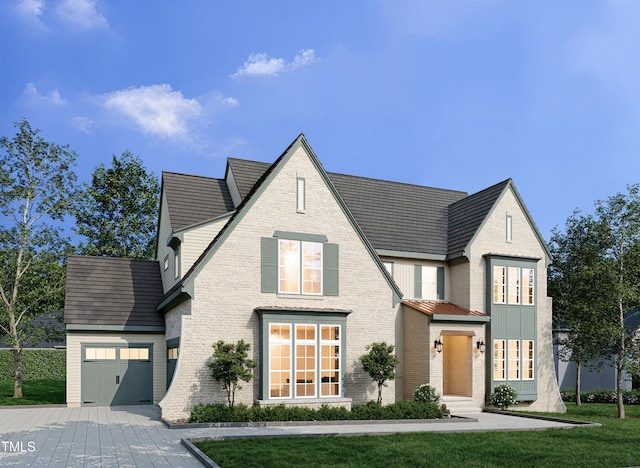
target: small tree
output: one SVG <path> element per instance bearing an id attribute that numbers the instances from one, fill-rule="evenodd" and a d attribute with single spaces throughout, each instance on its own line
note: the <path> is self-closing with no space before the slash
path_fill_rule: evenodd
<path id="1" fill-rule="evenodd" d="M 384 342 L 378 342 L 367 346 L 368 353 L 361 356 L 360 359 L 364 369 L 378 386 L 378 394 L 377 403 L 381 405 L 382 399 L 382 388 L 387 380 L 391 380 L 395 379 L 395 370 L 398 363 L 398 357 L 392 354 L 394 350 L 394 345 L 388 345 Z"/>
<path id="2" fill-rule="evenodd" d="M 213 345 L 214 351 L 213 360 L 209 365 L 212 377 L 217 381 L 223 383 L 223 387 L 227 394 L 227 402 L 229 407 L 233 408 L 235 397 L 235 390 L 243 388 L 237 383 L 241 380 L 246 382 L 250 381 L 253 375 L 252 370 L 257 366 L 254 360 L 248 358 L 248 352 L 251 346 L 240 339 L 236 344 L 228 343 L 220 340 Z"/>

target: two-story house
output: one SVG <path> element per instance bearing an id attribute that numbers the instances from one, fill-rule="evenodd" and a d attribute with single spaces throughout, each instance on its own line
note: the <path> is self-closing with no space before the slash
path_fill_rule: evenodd
<path id="1" fill-rule="evenodd" d="M 225 401 L 225 394 L 208 369 L 215 341 L 247 341 L 258 364 L 253 381 L 237 392 L 235 401 L 249 404 L 342 405 L 360 404 L 375 398 L 375 387 L 358 362 L 369 343 L 383 341 L 395 345 L 400 361 L 397 377 L 382 394 L 386 402 L 412 398 L 413 389 L 425 382 L 435 386 L 451 406 L 461 402 L 479 410 L 497 383 L 509 382 L 517 388 L 521 399 L 531 410 L 564 411 L 554 376 L 551 336 L 551 309 L 546 293 L 546 266 L 550 259 L 547 248 L 511 179 L 473 194 L 326 172 L 303 135 L 299 136 L 273 164 L 229 158 L 224 179 L 169 173 L 163 174 L 156 261 L 70 256 L 65 311 L 68 356 L 67 397 L 68 405 L 158 403 L 166 420 L 183 419 L 197 402 Z"/>

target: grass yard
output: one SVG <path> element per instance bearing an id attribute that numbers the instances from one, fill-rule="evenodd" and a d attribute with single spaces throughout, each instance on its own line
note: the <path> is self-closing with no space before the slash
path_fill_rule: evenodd
<path id="1" fill-rule="evenodd" d="M 249 439 L 229 441 L 209 441 L 195 444 L 222 467 L 363 467 L 420 467 L 474 467 L 555 466 L 562 467 L 629 466 L 640 465 L 640 406 L 626 405 L 627 420 L 617 420 L 615 404 L 588 404 L 578 407 L 569 403 L 566 418 L 598 422 L 604 426 L 538 431 L 470 433 L 426 433 L 383 436 L 291 438 L 275 439 Z"/>
<path id="2" fill-rule="evenodd" d="M 66 381 L 57 379 L 27 380 L 23 381 L 23 399 L 13 399 L 13 393 L 14 383 L 13 379 L 0 380 L 0 406 L 32 405 L 53 404 L 64 404 L 66 400 L 65 396 L 66 388 Z"/>

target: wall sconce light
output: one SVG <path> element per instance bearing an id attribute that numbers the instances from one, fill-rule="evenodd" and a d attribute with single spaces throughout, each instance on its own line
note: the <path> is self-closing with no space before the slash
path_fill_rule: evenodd
<path id="1" fill-rule="evenodd" d="M 486 348 L 486 345 L 482 337 L 481 339 L 477 341 L 477 349 L 481 352 L 479 353 L 484 353 Z"/>
<path id="2" fill-rule="evenodd" d="M 438 351 L 436 352 L 440 353 L 442 352 L 443 344 L 439 336 L 434 342 L 434 348 Z"/>

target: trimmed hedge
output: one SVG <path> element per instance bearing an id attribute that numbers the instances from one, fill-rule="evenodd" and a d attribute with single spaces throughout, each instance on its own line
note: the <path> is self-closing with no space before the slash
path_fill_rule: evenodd
<path id="1" fill-rule="evenodd" d="M 616 390 L 595 390 L 591 391 L 580 392 L 581 400 L 584 403 L 616 403 L 617 399 Z M 640 403 L 640 390 L 623 391 L 623 400 L 624 404 L 636 405 Z M 576 398 L 575 389 L 567 389 L 561 391 L 561 394 L 563 401 L 570 402 L 575 402 Z"/>
<path id="2" fill-rule="evenodd" d="M 39 379 L 55 379 L 62 380 L 66 379 L 66 349 L 23 349 L 22 354 L 22 372 L 24 380 Z M 0 349 L 0 379 L 13 379 L 14 375 L 14 370 L 13 353 L 11 349 Z"/>
<path id="3" fill-rule="evenodd" d="M 243 404 L 236 404 L 232 409 L 223 403 L 206 404 L 199 404 L 194 407 L 189 418 L 189 423 L 242 422 L 308 421 L 357 420 L 420 419 L 440 419 L 444 417 L 444 413 L 440 405 L 429 403 L 422 403 L 411 401 L 399 401 L 392 404 L 383 406 L 373 402 L 358 406 L 354 406 L 351 411 L 343 407 L 331 407 L 324 405 L 317 409 L 305 407 L 290 407 L 283 404 L 263 407 L 249 407 Z"/>

